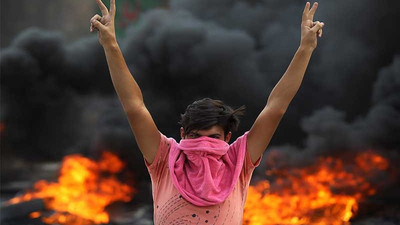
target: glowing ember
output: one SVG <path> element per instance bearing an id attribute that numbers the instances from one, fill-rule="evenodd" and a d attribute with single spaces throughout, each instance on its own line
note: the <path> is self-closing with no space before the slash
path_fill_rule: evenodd
<path id="1" fill-rule="evenodd" d="M 377 191 L 367 181 L 372 171 L 383 170 L 387 169 L 389 165 L 387 160 L 381 156 L 376 154 L 371 151 L 367 151 L 358 155 L 352 164 L 344 164 L 342 160 L 329 157 L 318 160 L 315 165 L 301 169 L 294 169 L 269 172 L 273 174 L 276 179 L 272 182 L 266 181 L 261 181 L 255 186 L 250 186 L 245 207 L 243 223 L 247 225 L 290 224 L 303 224 L 338 225 L 349 224 L 349 220 L 354 216 L 358 209 L 358 203 L 362 198 L 375 193 Z"/>
<path id="2" fill-rule="evenodd" d="M 107 223 L 109 219 L 108 213 L 104 211 L 106 206 L 115 201 L 123 201 L 127 202 L 131 200 L 134 190 L 129 186 L 118 181 L 115 174 L 121 171 L 124 165 L 114 154 L 108 152 L 104 152 L 100 161 L 96 162 L 80 155 L 71 155 L 64 158 L 57 183 L 41 180 L 35 183 L 34 187 L 35 191 L 30 191 L 22 196 L 11 199 L 8 203 L 13 204 L 39 198 L 43 199 L 47 208 L 56 211 L 54 214 L 48 217 L 42 217 L 42 221 L 49 224 L 57 223 L 60 224 L 69 224 L 78 225 Z M 31 218 L 37 218 L 41 216 L 41 212 L 35 212 L 30 215 Z M 107 177 L 101 176 L 105 173 L 109 173 Z"/>
<path id="3" fill-rule="evenodd" d="M 5 124 L 0 122 L 0 134 L 4 132 L 6 128 Z"/>
<path id="4" fill-rule="evenodd" d="M 30 218 L 34 218 L 32 219 L 37 218 L 38 218 L 42 215 L 41 214 L 40 212 L 32 212 L 31 214 L 30 212 L 30 216 L 29 214 Z"/>

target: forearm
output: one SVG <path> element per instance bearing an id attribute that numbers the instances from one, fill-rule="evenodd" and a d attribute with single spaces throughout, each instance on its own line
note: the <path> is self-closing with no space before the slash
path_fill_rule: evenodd
<path id="1" fill-rule="evenodd" d="M 114 25 L 116 10 L 115 0 L 110 0 L 110 9 L 108 9 L 101 0 L 96 0 L 97 3 L 102 13 L 102 16 L 96 14 L 91 18 L 90 23 L 91 23 L 90 30 L 92 32 L 97 31 L 100 44 L 103 46 L 105 53 L 111 77 L 114 87 L 126 113 L 137 143 L 144 157 L 148 163 L 152 163 L 159 147 L 161 135 L 148 110 L 144 105 L 141 91 L 138 85 L 134 79 L 127 66 L 125 60 L 116 40 Z"/>
<path id="2" fill-rule="evenodd" d="M 313 51 L 317 45 L 317 36 L 321 37 L 324 24 L 320 22 L 313 22 L 313 17 L 319 3 L 314 3 L 312 8 L 310 10 L 310 2 L 307 2 L 303 12 L 301 28 L 301 40 L 300 45 L 286 71 L 280 80 L 276 85 L 269 96 L 267 104 L 255 121 L 248 134 L 247 139 L 247 147 L 249 150 L 250 157 L 252 162 L 255 163 L 263 153 L 268 145 L 279 124 L 291 101 L 297 92 L 301 84 L 307 67 Z"/>
<path id="3" fill-rule="evenodd" d="M 296 93 L 301 85 L 304 75 L 312 54 L 313 49 L 300 46 L 296 52 L 291 62 L 286 71 L 274 88 L 271 93 L 268 99 L 267 107 L 278 111 L 285 112 Z"/>
<path id="4" fill-rule="evenodd" d="M 109 45 L 104 47 L 104 49 L 109 69 L 112 81 L 117 94 L 126 112 L 131 112 L 139 108 L 138 106 L 143 105 L 143 99 L 142 94 L 140 88 L 134 79 L 127 66 L 122 53 L 116 41 L 115 43 Z"/>

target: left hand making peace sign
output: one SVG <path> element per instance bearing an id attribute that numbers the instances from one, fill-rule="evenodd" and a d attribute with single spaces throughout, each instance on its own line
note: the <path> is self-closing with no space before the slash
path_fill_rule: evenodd
<path id="1" fill-rule="evenodd" d="M 317 36 L 322 38 L 322 28 L 324 27 L 324 23 L 318 21 L 314 22 L 313 19 L 318 6 L 317 2 L 314 3 L 311 9 L 310 8 L 310 2 L 307 2 L 304 9 L 302 17 L 301 30 L 301 43 L 300 45 L 304 47 L 310 47 L 311 49 L 315 49 L 317 45 Z"/>
<path id="2" fill-rule="evenodd" d="M 115 43 L 116 41 L 115 31 L 114 24 L 116 9 L 115 0 L 110 0 L 110 10 L 107 9 L 107 8 L 102 1 L 103 0 L 96 0 L 96 2 L 101 10 L 102 16 L 101 16 L 97 14 L 92 17 L 90 21 L 91 25 L 90 26 L 90 32 L 94 32 L 96 29 L 98 32 L 98 36 L 100 44 L 104 47 L 106 47 Z"/>

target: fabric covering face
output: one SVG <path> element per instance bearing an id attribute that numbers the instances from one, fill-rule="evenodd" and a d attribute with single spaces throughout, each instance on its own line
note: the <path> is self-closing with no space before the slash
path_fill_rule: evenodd
<path id="1" fill-rule="evenodd" d="M 241 172 L 243 165 L 246 149 L 246 145 L 243 145 L 239 148 L 237 153 L 228 155 L 227 153 L 230 148 L 229 144 L 221 140 L 204 136 L 193 139 L 182 139 L 179 144 L 174 141 L 171 144 L 169 159 L 169 168 L 171 177 L 174 185 L 185 199 L 195 205 L 200 206 L 210 206 L 218 204 L 224 201 L 233 190 Z"/>

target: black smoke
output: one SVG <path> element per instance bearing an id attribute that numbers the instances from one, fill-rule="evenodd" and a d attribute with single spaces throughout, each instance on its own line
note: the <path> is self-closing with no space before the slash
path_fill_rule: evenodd
<path id="1" fill-rule="evenodd" d="M 304 2 L 293 1 L 259 0 L 236 1 L 228 0 L 211 1 L 207 0 L 170 0 L 170 10 L 151 10 L 143 16 L 138 24 L 130 27 L 125 36 L 119 42 L 131 72 L 141 87 L 146 103 L 160 131 L 169 136 L 179 138 L 179 116 L 189 103 L 200 98 L 208 97 L 220 99 L 234 107 L 246 105 L 247 111 L 236 136 L 249 129 L 260 111 L 265 105 L 270 91 L 285 71 L 300 42 L 300 23 Z M 292 102 L 271 143 L 271 148 L 264 156 L 265 162 L 255 175 L 262 177 L 266 167 L 287 168 L 305 166 L 321 156 L 338 156 L 344 153 L 375 149 L 391 160 L 393 166 L 399 158 L 400 134 L 400 42 L 400 33 L 395 27 L 400 18 L 400 5 L 397 1 L 351 0 L 321 1 L 315 19 L 325 22 L 324 34 L 314 52 L 301 88 Z M 141 155 L 137 148 L 127 120 L 113 89 L 103 51 L 95 35 L 67 44 L 61 34 L 33 28 L 22 32 L 9 47 L 1 49 L 1 121 L 6 126 L 1 135 L 2 158 L 13 157 L 40 160 L 60 160 L 65 155 L 77 152 L 95 156 L 99 151 L 109 149 L 117 152 L 126 159 L 140 180 L 148 180 Z M 372 220 L 364 219 L 362 224 L 369 224 Z"/>

